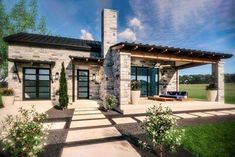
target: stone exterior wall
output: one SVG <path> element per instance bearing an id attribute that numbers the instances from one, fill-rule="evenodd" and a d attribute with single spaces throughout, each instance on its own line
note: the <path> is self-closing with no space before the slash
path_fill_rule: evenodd
<path id="1" fill-rule="evenodd" d="M 178 84 L 177 86 L 178 82 L 177 71 L 174 67 L 173 65 L 172 67 L 171 67 L 160 69 L 159 74 L 159 94 L 166 94 L 167 91 L 177 91 L 178 89 L 177 90 Z"/>
<path id="2" fill-rule="evenodd" d="M 218 87 L 218 91 L 216 101 L 220 102 L 224 102 L 224 62 L 220 61 L 214 64 L 212 64 L 212 71 L 213 81 L 216 85 Z"/>
<path id="3" fill-rule="evenodd" d="M 97 56 L 97 53 L 93 53 L 89 52 L 73 50 L 57 49 L 38 47 L 25 46 L 9 45 L 8 50 L 8 54 L 9 58 L 23 59 L 30 60 L 54 61 L 56 65 L 52 66 L 52 70 L 51 70 L 53 78 L 58 71 L 60 74 L 61 68 L 61 64 L 63 61 L 66 69 L 67 80 L 68 86 L 68 91 L 70 102 L 72 101 L 72 65 L 71 60 L 69 57 L 70 55 L 74 56 L 87 57 L 92 57 Z M 18 79 L 13 79 L 13 70 L 14 70 L 12 61 L 11 63 L 10 61 L 8 65 L 9 76 L 8 85 L 9 83 L 9 88 L 14 88 L 15 90 L 15 99 L 18 100 L 22 100 L 23 93 L 23 88 L 22 83 L 23 82 L 19 83 Z M 99 98 L 99 85 L 94 83 L 93 81 L 90 81 L 90 90 L 91 90 L 90 94 L 91 98 Z M 77 68 L 85 69 L 89 69 L 91 74 L 96 72 L 100 68 L 89 65 L 80 67 L 77 64 L 75 68 L 77 73 Z M 51 83 L 51 98 L 53 99 L 54 95 L 56 91 L 59 87 L 59 80 L 54 80 L 54 83 Z M 23 67 L 34 67 L 30 64 L 17 64 L 19 75 L 22 82 L 23 77 L 22 70 Z M 34 66 L 37 67 L 45 67 L 49 68 L 49 65 L 44 64 L 40 64 L 40 66 Z M 77 94 L 77 87 L 75 84 L 75 94 Z M 77 82 L 77 80 L 75 77 L 75 82 Z M 76 96 L 75 99 L 77 98 Z M 75 74 L 76 77 L 76 73 Z"/>

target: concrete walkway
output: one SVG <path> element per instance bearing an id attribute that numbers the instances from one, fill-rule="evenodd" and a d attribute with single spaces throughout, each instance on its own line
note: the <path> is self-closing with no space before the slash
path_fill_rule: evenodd
<path id="1" fill-rule="evenodd" d="M 134 149 L 130 143 L 122 138 L 122 135 L 102 113 L 102 112 L 98 110 L 98 105 L 96 101 L 88 100 L 84 101 L 80 101 L 69 107 L 71 108 L 75 108 L 74 114 L 72 119 L 65 143 L 65 147 L 63 149 L 61 157 L 89 157 L 93 156 L 108 157 L 112 156 L 113 157 L 140 157 L 139 153 Z M 75 105 L 77 104 L 83 104 L 81 105 Z"/>

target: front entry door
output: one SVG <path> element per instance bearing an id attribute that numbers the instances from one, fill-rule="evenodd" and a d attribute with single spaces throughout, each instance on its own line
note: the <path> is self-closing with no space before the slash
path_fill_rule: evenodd
<path id="1" fill-rule="evenodd" d="M 89 70 L 78 70 L 77 73 L 77 94 L 78 92 L 77 96 L 78 94 L 77 98 L 80 99 L 88 99 L 89 97 Z"/>

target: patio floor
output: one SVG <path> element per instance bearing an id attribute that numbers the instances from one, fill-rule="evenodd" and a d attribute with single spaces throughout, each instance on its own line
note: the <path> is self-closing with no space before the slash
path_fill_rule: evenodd
<path id="1" fill-rule="evenodd" d="M 170 107 L 174 113 L 189 112 L 194 112 L 209 111 L 233 109 L 235 109 L 235 105 L 233 104 L 226 104 L 219 102 L 198 101 L 188 101 L 182 102 L 178 101 L 168 102 L 164 102 L 152 100 L 148 100 L 147 98 L 141 98 L 138 105 L 131 105 L 133 104 L 126 105 L 122 105 L 121 108 L 122 112 L 124 115 L 135 114 L 145 114 L 148 108 L 149 108 L 155 105 L 160 105 L 160 104 L 164 107 Z"/>

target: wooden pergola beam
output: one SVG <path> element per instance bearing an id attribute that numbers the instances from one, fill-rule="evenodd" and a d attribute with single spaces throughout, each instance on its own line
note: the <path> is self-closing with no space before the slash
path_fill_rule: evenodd
<path id="1" fill-rule="evenodd" d="M 180 56 L 168 54 L 156 53 L 152 54 L 154 53 L 149 54 L 148 52 L 148 54 L 143 52 L 132 52 L 131 55 L 131 57 L 142 58 L 148 59 L 152 59 L 168 61 L 179 61 L 188 62 L 197 63 L 212 64 L 216 63 L 216 60 L 209 59 L 205 58 L 196 58 L 184 56 Z"/>
<path id="2" fill-rule="evenodd" d="M 179 65 L 181 66 L 176 66 L 176 69 L 180 70 L 183 69 L 191 68 L 197 66 L 206 65 L 202 63 L 187 63 L 189 64 Z"/>

